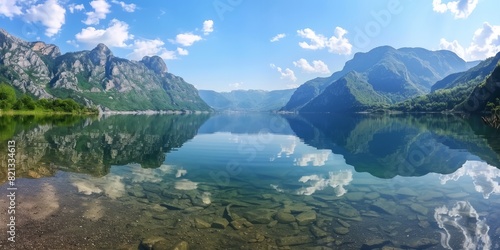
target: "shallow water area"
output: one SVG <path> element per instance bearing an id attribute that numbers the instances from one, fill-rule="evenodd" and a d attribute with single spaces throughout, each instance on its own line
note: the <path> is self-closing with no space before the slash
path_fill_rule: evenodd
<path id="1" fill-rule="evenodd" d="M 136 249 L 140 247 L 206 249 L 392 249 L 500 249 L 500 207 L 499 132 L 483 125 L 475 116 L 467 119 L 450 115 L 335 115 L 201 114 L 148 116 L 120 115 L 94 120 L 82 120 L 63 123 L 0 117 L 0 129 L 11 134 L 1 137 L 0 160 L 7 162 L 7 140 L 16 140 L 16 195 L 16 248 L 23 249 Z M 7 172 L 1 172 L 0 204 L 8 204 Z M 0 241 L 0 248 L 12 246 L 4 236 Z M 7 205 L 0 212 L 3 221 L 7 221 Z"/>

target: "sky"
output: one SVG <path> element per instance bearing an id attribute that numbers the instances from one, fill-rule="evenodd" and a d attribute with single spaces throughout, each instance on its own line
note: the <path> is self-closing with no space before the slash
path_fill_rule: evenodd
<path id="1" fill-rule="evenodd" d="M 0 0 L 0 28 L 24 40 L 31 41 L 39 40 L 59 46 L 62 53 L 92 49 L 99 43 L 107 44 L 115 56 L 139 61 L 143 56 L 158 55 L 164 59 L 170 72 L 183 78 L 197 88 L 224 91 L 239 89 L 256 89 L 269 90 L 294 88 L 313 78 L 330 76 L 334 72 L 341 70 L 344 64 L 358 52 L 366 52 L 378 46 L 387 45 L 397 48 L 406 47 L 422 47 L 430 50 L 449 49 L 467 61 L 481 60 L 494 55 L 500 50 L 500 1 L 496 0 L 318 0 L 311 1 L 289 0 L 175 0 L 150 1 L 128 0 L 94 0 L 90 1 L 68 0 Z"/>

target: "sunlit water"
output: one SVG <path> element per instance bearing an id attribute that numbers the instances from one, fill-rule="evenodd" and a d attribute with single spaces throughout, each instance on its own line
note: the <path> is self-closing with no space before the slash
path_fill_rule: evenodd
<path id="1" fill-rule="evenodd" d="M 500 249 L 500 206 L 499 133 L 483 125 L 476 117 L 466 118 L 442 115 L 408 116 L 349 115 L 343 116 L 318 115 L 220 114 L 216 115 L 138 116 L 114 116 L 98 120 L 61 118 L 40 120 L 28 117 L 0 117 L 0 155 L 3 166 L 7 159 L 7 140 L 15 140 L 17 145 L 16 244 L 8 243 L 6 233 L 0 240 L 0 248 L 15 246 L 19 249 L 137 249 L 141 242 L 168 249 L 183 241 L 192 249 L 377 249 L 393 247 L 407 249 Z M 2 222 L 7 220 L 7 169 L 2 168 L 0 192 Z"/>

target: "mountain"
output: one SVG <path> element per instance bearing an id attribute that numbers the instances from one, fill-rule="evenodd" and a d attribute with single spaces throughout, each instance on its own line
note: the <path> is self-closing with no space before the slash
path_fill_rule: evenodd
<path id="1" fill-rule="evenodd" d="M 285 90 L 275 90 L 271 91 L 255 90 L 235 90 L 228 92 L 218 92 L 210 90 L 199 90 L 200 97 L 212 108 L 219 111 L 274 111 L 279 109 L 285 105 L 296 89 L 287 89 Z"/>
<path id="2" fill-rule="evenodd" d="M 500 162 L 499 154 L 484 135 L 494 133 L 494 129 L 483 125 L 479 117 L 473 116 L 469 119 L 464 119 L 458 116 L 437 114 L 401 114 L 397 115 L 357 114 L 316 114 L 305 113 L 301 114 L 288 114 L 284 116 L 297 136 L 306 144 L 319 149 L 326 149 L 343 156 L 347 164 L 353 166 L 357 172 L 366 172 L 380 178 L 392 178 L 396 176 L 423 176 L 429 173 L 451 174 L 462 166 L 468 160 L 479 158 L 496 167 Z M 443 124 L 449 129 L 443 130 Z"/>
<path id="3" fill-rule="evenodd" d="M 499 102 L 500 94 L 500 64 L 497 62 L 495 69 L 492 71 L 490 76 L 483 82 L 479 85 L 475 86 L 471 94 L 460 104 L 455 107 L 455 111 L 456 110 L 475 113 L 480 112 L 486 111 L 488 103 L 492 103 L 496 105 L 500 105 L 500 100 Z M 500 53 L 496 55 L 498 56 L 500 55 Z"/>
<path id="4" fill-rule="evenodd" d="M 471 94 L 475 95 L 479 94 L 476 89 L 476 94 L 472 93 L 478 86 L 482 86 L 498 65 L 500 61 L 500 52 L 495 56 L 487 59 L 466 71 L 452 74 L 437 82 L 432 86 L 431 93 L 422 96 L 416 97 L 401 103 L 394 105 L 395 109 L 403 111 L 430 112 L 437 112 L 454 110 L 467 112 L 484 111 L 487 101 L 495 102 L 495 99 L 481 97 L 482 101 L 480 107 L 475 107 L 476 104 L 479 105 L 479 103 L 470 98 Z M 472 108 L 465 109 L 466 105 L 462 104 L 466 99 L 470 99 Z"/>
<path id="5" fill-rule="evenodd" d="M 431 51 L 421 48 L 405 48 L 395 49 L 389 46 L 382 46 L 365 53 L 356 53 L 353 58 L 347 62 L 342 70 L 327 78 L 320 78 L 310 81 L 299 87 L 290 100 L 284 107 L 283 111 L 326 112 L 344 110 L 352 110 L 357 108 L 349 106 L 331 109 L 340 103 L 353 103 L 362 106 L 380 105 L 393 103 L 423 94 L 428 93 L 435 82 L 450 74 L 467 70 L 470 65 L 452 52 L 443 50 L 439 51 Z M 374 98 L 365 95 L 367 94 L 375 94 Z M 331 97 L 331 93 L 335 93 L 335 98 Z M 333 86 L 337 83 L 342 86 Z M 338 97 L 341 100 L 333 100 Z M 349 79 L 340 80 L 345 77 Z"/>
<path id="6" fill-rule="evenodd" d="M 49 98 L 54 97 L 65 98 L 69 97 L 89 106 L 96 105 L 105 110 L 195 110 L 206 111 L 210 110 L 209 106 L 201 100 L 196 89 L 180 77 L 169 73 L 164 61 L 159 56 L 145 57 L 140 61 L 131 61 L 114 56 L 110 49 L 103 44 L 99 44 L 94 50 L 68 53 L 62 55 L 58 47 L 54 45 L 41 42 L 27 42 L 15 37 L 0 28 L 0 80 L 11 84 L 21 92 L 27 93 L 39 98 Z"/>

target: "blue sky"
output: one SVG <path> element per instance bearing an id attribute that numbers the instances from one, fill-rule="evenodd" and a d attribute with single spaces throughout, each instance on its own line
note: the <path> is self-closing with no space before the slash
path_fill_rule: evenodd
<path id="1" fill-rule="evenodd" d="M 25 40 L 31 41 L 40 40 L 58 45 L 63 52 L 92 49 L 100 42 L 106 43 L 116 56 L 138 60 L 147 55 L 158 55 L 165 59 L 170 72 L 180 76 L 198 88 L 225 91 L 236 89 L 284 89 L 298 86 L 306 81 L 319 76 L 328 76 L 337 71 L 357 52 L 365 52 L 377 46 L 388 45 L 395 47 L 423 47 L 431 50 L 450 49 L 466 60 L 484 59 L 500 51 L 500 1 L 496 0 L 337 0 L 300 1 L 296 0 L 187 0 L 179 1 L 97 0 L 89 1 L 67 0 L 0 0 L 0 27 Z"/>

